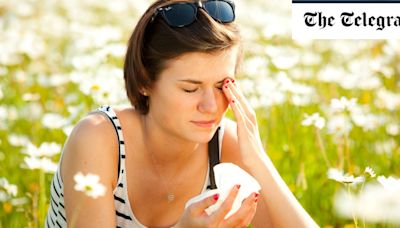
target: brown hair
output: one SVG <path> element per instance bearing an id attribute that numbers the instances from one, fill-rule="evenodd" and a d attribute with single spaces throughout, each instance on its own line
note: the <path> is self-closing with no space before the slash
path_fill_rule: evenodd
<path id="1" fill-rule="evenodd" d="M 143 91 L 151 88 L 160 72 L 166 67 L 168 61 L 185 53 L 192 52 L 205 52 L 210 53 L 225 50 L 237 44 L 240 44 L 240 35 L 237 26 L 233 23 L 222 24 L 217 22 L 213 19 L 202 9 L 198 10 L 196 21 L 189 25 L 181 28 L 175 28 L 171 27 L 165 22 L 161 16 L 153 17 L 157 8 L 176 2 L 182 2 L 182 0 L 158 0 L 151 5 L 139 20 L 130 38 L 124 64 L 124 76 L 126 91 L 131 104 L 142 114 L 147 114 L 149 110 L 148 103 L 148 97 L 143 95 Z M 238 54 L 238 62 L 242 55 Z"/>

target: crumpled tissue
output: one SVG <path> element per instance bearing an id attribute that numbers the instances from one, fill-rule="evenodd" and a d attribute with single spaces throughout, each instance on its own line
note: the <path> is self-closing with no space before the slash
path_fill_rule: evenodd
<path id="1" fill-rule="evenodd" d="M 239 209 L 241 205 L 243 200 L 253 193 L 258 191 L 262 188 L 259 184 L 256 179 L 249 174 L 238 166 L 234 164 L 230 163 L 221 163 L 213 167 L 214 170 L 215 180 L 218 189 L 208 190 L 201 194 L 191 199 L 186 203 L 185 208 L 189 207 L 190 205 L 214 194 L 219 193 L 219 198 L 217 202 L 213 205 L 207 208 L 205 212 L 209 215 L 219 209 L 222 204 L 229 194 L 230 191 L 235 185 L 240 184 L 241 186 L 229 213 L 224 217 L 227 218 L 233 214 Z"/>

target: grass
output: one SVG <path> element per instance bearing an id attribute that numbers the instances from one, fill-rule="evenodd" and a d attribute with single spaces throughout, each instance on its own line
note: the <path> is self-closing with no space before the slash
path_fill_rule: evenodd
<path id="1" fill-rule="evenodd" d="M 391 108 L 380 104 L 386 100 L 380 98 L 379 91 L 386 89 L 399 97 L 400 69 L 398 65 L 400 54 L 391 52 L 400 46 L 397 41 L 315 41 L 308 44 L 297 43 L 287 36 L 279 34 L 266 38 L 255 25 L 247 25 L 242 26 L 249 26 L 257 36 L 245 42 L 246 52 L 243 71 L 239 78 L 249 78 L 254 81 L 261 78 L 268 78 L 277 83 L 275 88 L 287 97 L 285 101 L 255 107 L 258 117 L 260 134 L 267 153 L 292 191 L 304 207 L 322 227 L 353 227 L 353 218 L 341 218 L 333 211 L 333 196 L 343 185 L 328 179 L 326 174 L 329 167 L 337 168 L 354 175 L 361 175 L 367 166 L 372 167 L 378 175 L 393 176 L 400 176 L 400 134 L 389 134 L 386 128 L 389 124 L 400 125 L 400 103 Z M 0 203 L 0 227 L 43 227 L 44 218 L 49 202 L 49 190 L 52 174 L 37 170 L 28 169 L 24 163 L 26 144 L 17 145 L 10 140 L 11 134 L 25 137 L 37 147 L 44 142 L 54 142 L 63 145 L 67 136 L 62 128 L 72 126 L 88 112 L 104 104 L 127 103 L 126 98 L 116 100 L 105 91 L 123 91 L 122 77 L 108 77 L 110 82 L 118 81 L 121 86 L 110 89 L 109 85 L 95 84 L 98 80 L 96 68 L 109 67 L 113 69 L 121 69 L 123 57 L 117 54 L 109 54 L 99 57 L 94 54 L 108 45 L 125 44 L 139 11 L 131 13 L 132 7 L 122 8 L 120 13 L 112 13 L 105 5 L 84 8 L 97 17 L 74 18 L 65 13 L 71 9 L 62 4 L 56 6 L 41 4 L 33 7 L 35 13 L 30 16 L 18 16 L 13 6 L 0 6 L 0 17 L 4 16 L 6 21 L 20 24 L 24 30 L 18 31 L 20 44 L 24 39 L 24 35 L 29 34 L 37 36 L 45 41 L 45 53 L 34 58 L 25 51 L 14 49 L 7 56 L 18 56 L 17 62 L 1 60 L 0 67 L 0 175 L 18 187 L 18 194 Z M 358 104 L 368 107 L 367 113 L 385 116 L 385 121 L 367 132 L 352 122 L 353 127 L 349 133 L 338 137 L 328 131 L 326 126 L 321 130 L 301 124 L 305 114 L 319 113 L 328 123 L 333 117 L 329 111 L 330 100 L 341 96 L 357 98 Z M 31 24 L 37 23 L 41 26 L 47 13 L 53 11 L 44 7 L 54 7 L 56 12 L 65 12 L 58 18 L 70 24 L 77 23 L 83 27 L 78 32 L 68 28 L 65 36 L 49 35 Z M 124 36 L 117 40 L 109 40 L 100 45 L 96 45 L 95 35 L 85 48 L 79 41 L 90 38 L 86 32 L 105 24 L 110 24 L 118 28 Z M 314 89 L 310 103 L 303 105 L 295 105 L 289 98 L 301 94 L 300 90 L 285 90 L 283 82 L 277 82 L 281 73 L 285 73 L 292 83 L 298 83 Z M 276 59 L 292 57 L 284 54 L 277 56 L 262 49 L 271 46 L 275 48 L 289 49 L 298 54 L 299 58 L 296 64 L 287 70 L 276 64 Z M 43 125 L 42 118 L 49 113 L 59 113 L 66 122 L 63 127 L 49 128 Z M 347 73 L 338 81 L 324 82 L 319 79 L 328 66 Z M 74 57 L 88 56 L 99 59 L 96 65 L 80 68 L 76 67 L 72 64 Z M 243 91 L 250 97 L 260 100 L 275 95 L 270 91 Z M 375 76 L 381 84 L 371 89 L 359 88 L 360 83 L 365 82 Z M 260 66 L 246 65 L 252 57 L 264 58 L 268 64 Z M 390 140 L 394 141 L 394 145 L 390 147 L 386 153 L 381 153 L 376 145 Z M 355 76 L 366 76 L 350 87 L 345 88 L 342 84 Z M 246 70 L 253 67 L 259 67 L 264 74 L 256 75 L 249 75 Z M 3 39 L 0 50 L 12 45 L 13 41 L 12 37 Z M 311 63 L 305 62 L 306 55 L 311 53 L 320 59 Z M 375 224 L 366 224 L 370 227 L 395 227 L 383 222 Z M 52 82 L 57 74 L 66 80 L 65 84 Z M 4 26 L 2 33 L 10 35 L 15 27 Z M 90 84 L 89 95 L 81 86 Z M 55 163 L 60 159 L 58 155 L 51 158 Z M 73 82 L 73 74 L 82 74 Z M 353 64 L 359 64 L 363 67 L 353 69 Z M 38 98 L 29 98 L 28 94 L 38 95 Z M 393 98 L 392 104 L 396 104 L 400 98 Z M 248 4 L 258 4 L 255 0 Z M 106 36 L 99 33 L 98 37 Z"/>

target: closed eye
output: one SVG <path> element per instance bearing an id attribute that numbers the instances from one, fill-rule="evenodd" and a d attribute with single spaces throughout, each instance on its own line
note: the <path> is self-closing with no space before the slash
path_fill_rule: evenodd
<path id="1" fill-rule="evenodd" d="M 192 90 L 182 89 L 185 91 L 183 92 L 189 93 L 193 93 L 197 91 L 197 88 Z"/>
<path id="2" fill-rule="evenodd" d="M 223 83 L 218 82 L 220 83 L 216 84 L 216 88 L 221 91 L 223 90 Z"/>
<path id="3" fill-rule="evenodd" d="M 188 89 L 183 89 L 184 92 L 189 93 L 193 93 L 197 91 L 199 89 L 197 88 L 195 89 L 190 90 Z M 215 87 L 219 90 L 222 91 L 223 89 L 221 85 L 220 87 Z"/>

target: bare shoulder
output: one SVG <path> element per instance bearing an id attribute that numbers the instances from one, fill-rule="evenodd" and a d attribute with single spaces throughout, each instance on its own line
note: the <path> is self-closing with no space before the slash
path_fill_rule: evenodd
<path id="1" fill-rule="evenodd" d="M 132 107 L 114 107 L 113 109 L 118 117 L 123 127 L 125 132 L 127 131 L 131 131 L 136 132 L 140 130 L 141 124 L 141 114 L 136 110 Z"/>
<path id="2" fill-rule="evenodd" d="M 67 220 L 71 221 L 74 220 L 76 227 L 87 227 L 91 226 L 94 220 L 101 227 L 115 227 L 115 222 L 113 198 L 113 190 L 115 186 L 118 174 L 118 144 L 115 130 L 108 117 L 100 113 L 92 113 L 80 120 L 75 127 L 68 138 L 63 150 L 63 157 L 61 163 L 61 174 L 64 185 L 64 198 Z M 99 182 L 106 187 L 105 195 L 94 200 L 82 194 L 84 193 L 74 190 L 75 182 L 74 177 L 78 172 L 82 172 L 85 176 L 89 173 L 99 176 Z"/>
<path id="3" fill-rule="evenodd" d="M 107 117 L 100 113 L 95 112 L 88 115 L 78 122 L 68 138 L 64 146 L 62 163 L 61 168 L 61 173 L 64 181 L 68 182 L 72 181 L 72 178 L 75 172 L 92 173 L 99 175 L 108 185 L 112 181 L 114 176 L 117 175 L 117 158 L 118 144 L 116 138 L 116 132 L 110 121 Z"/>

